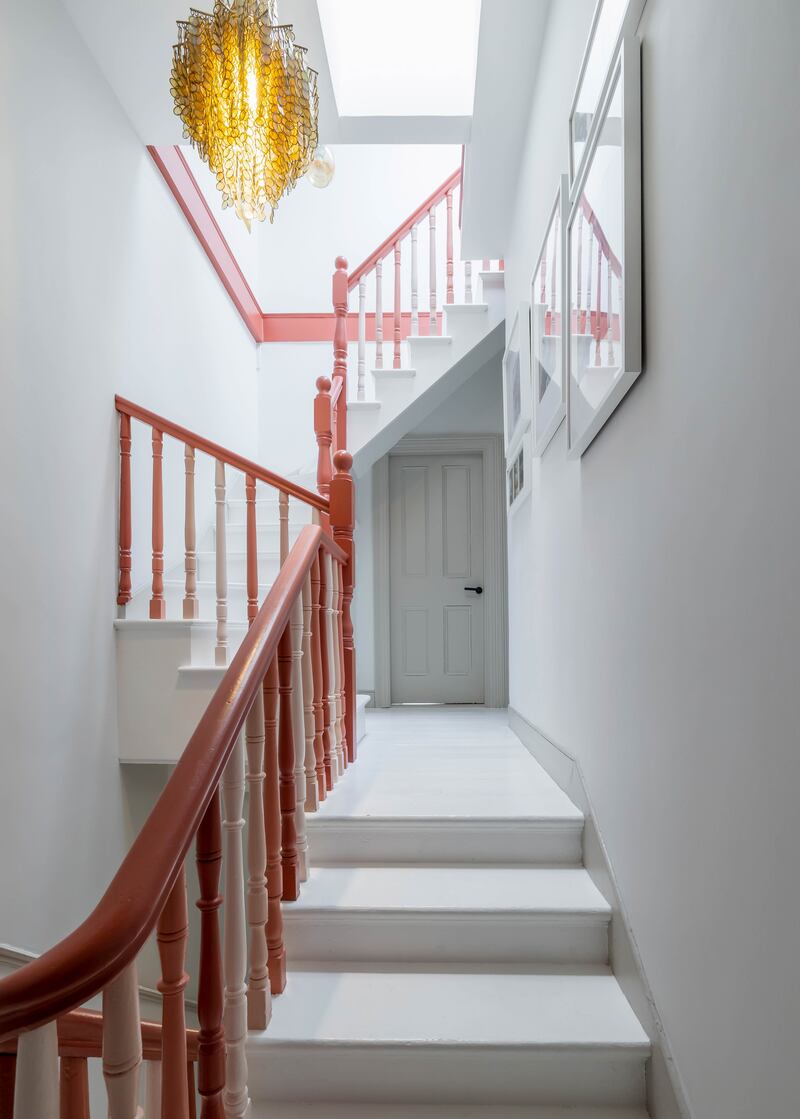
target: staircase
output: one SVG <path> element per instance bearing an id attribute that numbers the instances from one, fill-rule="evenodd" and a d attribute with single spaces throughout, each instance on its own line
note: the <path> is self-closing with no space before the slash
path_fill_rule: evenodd
<path id="1" fill-rule="evenodd" d="M 643 1117 L 648 1040 L 608 967 L 609 907 L 581 865 L 582 816 L 509 731 L 504 712 L 464 708 L 411 708 L 368 713 L 368 732 L 358 767 L 334 791 L 307 825 L 313 871 L 300 900 L 285 908 L 285 936 L 291 970 L 285 993 L 275 1003 L 268 1031 L 250 1035 L 247 1054 L 253 1119 L 335 1119 L 346 1116 L 404 1119 L 456 1116 L 600 1119 Z"/>

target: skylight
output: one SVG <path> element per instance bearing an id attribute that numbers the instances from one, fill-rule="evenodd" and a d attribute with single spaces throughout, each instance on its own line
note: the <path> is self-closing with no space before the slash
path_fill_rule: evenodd
<path id="1" fill-rule="evenodd" d="M 333 87 L 340 116 L 472 116 L 481 0 L 404 0 L 401 4 L 391 0 L 317 0 Z"/>

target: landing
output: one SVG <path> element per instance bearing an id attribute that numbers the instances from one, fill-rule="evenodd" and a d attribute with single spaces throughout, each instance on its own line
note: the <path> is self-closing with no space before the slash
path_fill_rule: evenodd
<path id="1" fill-rule="evenodd" d="M 359 746 L 358 762 L 321 805 L 317 819 L 386 817 L 511 819 L 515 818 L 582 822 L 582 814 L 536 762 L 508 727 L 506 711 L 479 707 L 453 707 L 406 706 L 367 711 L 367 735 Z"/>

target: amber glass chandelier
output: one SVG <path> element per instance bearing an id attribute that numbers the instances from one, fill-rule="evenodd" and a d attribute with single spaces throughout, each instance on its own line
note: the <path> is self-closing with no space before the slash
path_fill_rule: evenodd
<path id="1" fill-rule="evenodd" d="M 279 200 L 308 169 L 317 146 L 318 99 L 316 73 L 305 64 L 305 49 L 295 44 L 292 26 L 277 26 L 276 0 L 216 0 L 212 14 L 191 9 L 188 20 L 178 22 L 179 40 L 174 49 L 171 82 L 176 114 L 181 118 L 184 134 L 213 172 L 223 199 L 223 208 L 232 206 L 243 221 L 272 219 Z"/>

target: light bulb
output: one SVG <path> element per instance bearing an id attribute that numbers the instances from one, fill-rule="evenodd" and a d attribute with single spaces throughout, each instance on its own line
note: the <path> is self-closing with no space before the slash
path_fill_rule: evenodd
<path id="1" fill-rule="evenodd" d="M 327 187 L 333 179 L 335 171 L 335 159 L 330 147 L 319 145 L 315 150 L 306 176 L 314 187 L 321 188 Z"/>

